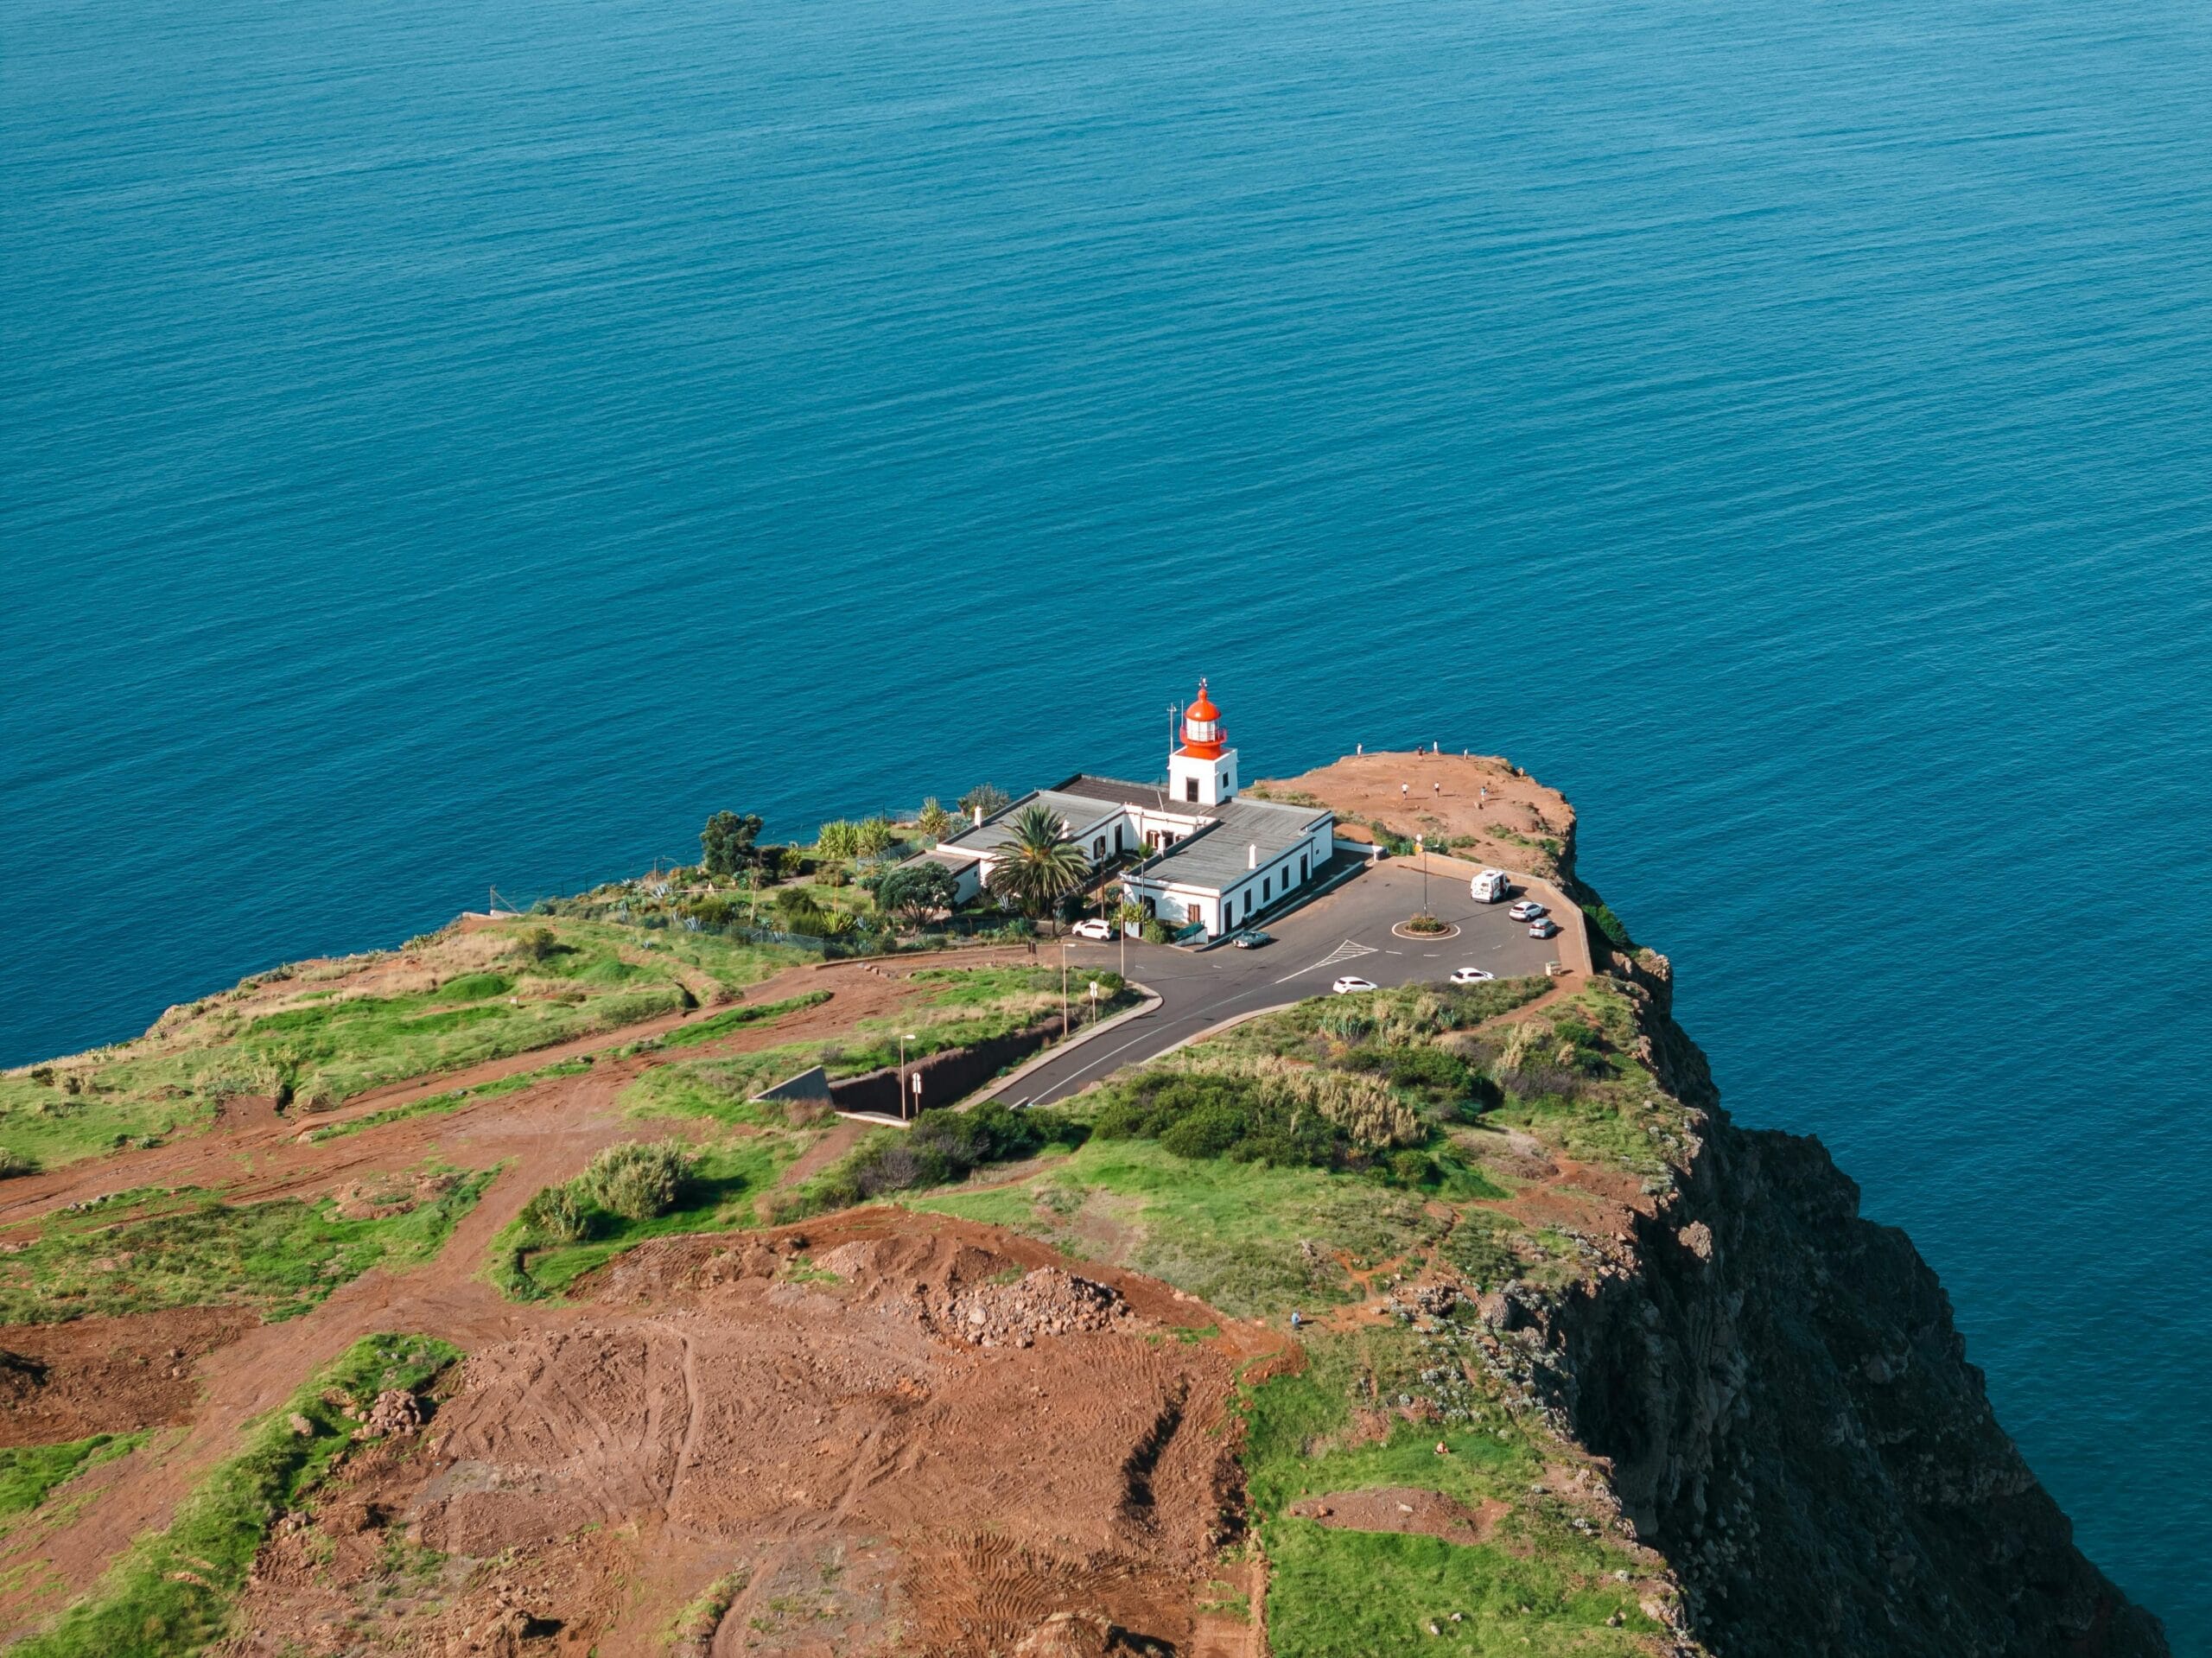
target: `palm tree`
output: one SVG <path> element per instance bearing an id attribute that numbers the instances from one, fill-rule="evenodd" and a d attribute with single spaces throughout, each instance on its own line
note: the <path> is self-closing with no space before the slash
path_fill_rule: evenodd
<path id="1" fill-rule="evenodd" d="M 1040 802 L 1024 808 L 1011 823 L 1012 839 L 1001 848 L 988 880 L 994 895 L 1014 903 L 1033 918 L 1051 910 L 1061 898 L 1079 888 L 1090 871 L 1090 860 L 1080 846 L 1069 838 L 1059 818 Z"/>

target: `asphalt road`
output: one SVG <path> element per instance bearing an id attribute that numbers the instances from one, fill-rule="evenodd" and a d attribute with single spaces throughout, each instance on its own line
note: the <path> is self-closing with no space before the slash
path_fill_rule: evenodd
<path id="1" fill-rule="evenodd" d="M 1116 1070 L 1144 1060 L 1227 1019 L 1327 993 L 1337 976 L 1354 974 L 1386 987 L 1442 980 L 1459 966 L 1480 966 L 1499 977 L 1541 972 L 1559 956 L 1556 941 L 1536 940 L 1505 914 L 1506 904 L 1480 905 L 1471 899 L 1465 877 L 1433 876 L 1428 882 L 1428 907 L 1461 931 L 1448 939 L 1411 940 L 1394 936 L 1389 929 L 1421 908 L 1423 882 L 1417 864 L 1408 860 L 1374 865 L 1326 896 L 1265 925 L 1276 942 L 1253 951 L 1225 946 L 1198 953 L 1128 941 L 1127 975 L 1160 994 L 1160 1006 L 1047 1063 L 999 1091 L 1007 1102 L 1046 1103 L 1067 1096 Z M 1067 942 L 1069 968 L 1121 966 L 1122 945 Z M 1039 959 L 1049 965 L 1058 950 L 1040 943 Z"/>

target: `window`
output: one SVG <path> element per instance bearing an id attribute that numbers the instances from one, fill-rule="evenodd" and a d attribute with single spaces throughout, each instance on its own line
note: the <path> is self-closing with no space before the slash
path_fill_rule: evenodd
<path id="1" fill-rule="evenodd" d="M 1115 852 L 1118 854 L 1124 849 L 1124 825 L 1118 821 L 1115 826 L 1114 842 Z"/>
<path id="2" fill-rule="evenodd" d="M 1093 846 L 1093 855 L 1095 859 L 1103 857 L 1105 849 L 1105 842 L 1104 838 L 1102 835 L 1095 839 Z"/>
<path id="3" fill-rule="evenodd" d="M 1263 878 L 1260 898 L 1264 901 L 1270 897 L 1271 876 Z"/>
<path id="4" fill-rule="evenodd" d="M 1299 874 L 1299 880 L 1302 883 L 1307 876 L 1307 854 L 1302 852 L 1300 856 Z"/>
<path id="5" fill-rule="evenodd" d="M 1196 802 L 1198 797 L 1198 783 L 1194 775 L 1185 779 L 1185 801 Z"/>

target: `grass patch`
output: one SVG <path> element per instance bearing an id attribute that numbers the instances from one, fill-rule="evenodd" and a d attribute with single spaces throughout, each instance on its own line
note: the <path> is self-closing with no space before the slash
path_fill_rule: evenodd
<path id="1" fill-rule="evenodd" d="M 1390 1403 L 1402 1388 L 1420 1392 L 1436 1357 L 1410 1330 L 1395 1328 L 1308 1340 L 1309 1367 L 1246 1392 L 1241 1402 L 1246 1429 L 1241 1451 L 1269 1566 L 1268 1626 L 1273 1650 L 1300 1658 L 1378 1658 L 1400 1652 L 1433 1651 L 1627 1654 L 1643 1651 L 1639 1638 L 1657 1627 L 1638 1610 L 1635 1591 L 1609 1575 L 1632 1560 L 1623 1547 L 1573 1529 L 1564 1511 L 1529 1494 L 1546 1459 L 1546 1446 L 1492 1405 L 1449 1426 L 1398 1420 L 1382 1440 L 1352 1432 L 1354 1403 Z M 1302 1496 L 1389 1487 L 1434 1490 L 1471 1506 L 1503 1502 L 1510 1511 L 1491 1541 L 1465 1546 L 1426 1536 L 1332 1528 L 1286 1513 Z"/>
<path id="2" fill-rule="evenodd" d="M 695 1005 L 701 976 L 730 994 L 808 956 L 790 948 L 747 944 L 702 934 L 655 933 L 601 922 L 529 918 L 465 933 L 451 929 L 394 951 L 273 969 L 226 992 L 171 1009 L 141 1039 L 0 1077 L 0 1148 L 50 1167 L 124 1146 L 204 1128 L 223 1100 L 242 1095 L 272 1095 L 309 1109 L 331 1108 L 370 1089 L 607 1032 Z"/>
<path id="3" fill-rule="evenodd" d="M 0 1522 L 36 1509 L 54 1488 L 68 1481 L 82 1470 L 129 1453 L 148 1437 L 143 1432 L 123 1434 L 99 1433 L 79 1440 L 53 1445 L 0 1448 Z"/>
<path id="4" fill-rule="evenodd" d="M 770 1020 L 830 1001 L 830 992 L 817 991 L 773 1002 L 740 1005 L 667 1032 L 659 1040 L 664 1049 L 679 1049 L 715 1040 L 752 1024 Z"/>
<path id="5" fill-rule="evenodd" d="M 572 1242 L 543 1240 L 519 1215 L 493 1242 L 492 1280 L 510 1299 L 528 1300 L 559 1293 L 582 1274 L 652 1237 L 739 1229 L 756 1223 L 759 1200 L 805 1142 L 801 1135 L 766 1134 L 718 1141 L 698 1149 L 690 1172 L 677 1189 L 675 1206 L 662 1214 L 638 1220 L 613 1215 L 578 1189 L 584 1236 Z"/>
<path id="6" fill-rule="evenodd" d="M 360 1219 L 345 1219 L 329 1197 L 310 1204 L 290 1198 L 238 1206 L 195 1189 L 109 1202 L 91 1211 L 52 1217 L 35 1242 L 0 1258 L 0 1324 L 54 1323 L 92 1313 L 123 1314 L 176 1306 L 238 1305 L 254 1306 L 271 1323 L 307 1311 L 343 1283 L 377 1266 L 398 1267 L 429 1258 L 480 1196 L 497 1171 L 467 1173 L 430 1168 L 413 1185 L 404 1212 Z"/>
<path id="7" fill-rule="evenodd" d="M 194 1652 L 226 1631 L 232 1603 L 271 1524 L 317 1484 L 356 1426 L 334 1400 L 365 1404 L 385 1388 L 418 1388 L 459 1355 L 450 1345 L 418 1337 L 385 1335 L 365 1338 L 315 1375 L 282 1407 L 250 1430 L 245 1449 L 213 1471 L 178 1507 L 168 1528 L 134 1540 L 86 1597 L 68 1608 L 52 1628 L 13 1647 L 16 1658 L 108 1658 L 124 1653 Z M 309 1426 L 303 1435 L 290 1425 L 295 1415 Z"/>
<path id="8" fill-rule="evenodd" d="M 1346 1301 L 1353 1292 L 1338 1255 L 1363 1268 L 1427 1242 L 1440 1228 L 1418 1197 L 1391 1190 L 1366 1177 L 1313 1169 L 1182 1158 L 1152 1141 L 1093 1139 L 1065 1160 L 1015 1185 L 982 1193 L 947 1192 L 909 1200 L 913 1208 L 1003 1224 L 1051 1240 L 1072 1253 L 1136 1268 L 1198 1295 L 1235 1317 L 1281 1316 L 1297 1307 Z"/>

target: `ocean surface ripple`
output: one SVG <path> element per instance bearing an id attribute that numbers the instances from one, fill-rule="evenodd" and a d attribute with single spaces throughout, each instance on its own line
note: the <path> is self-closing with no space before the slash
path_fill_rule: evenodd
<path id="1" fill-rule="evenodd" d="M 2212 13 L 2201 5 L 1923 4 L 1344 3 L 658 3 L 16 0 L 0 18 L 0 1041 L 10 1064 L 136 1032 L 162 1009 L 286 957 L 397 942 L 485 896 L 555 893 L 695 850 L 699 821 L 725 804 L 765 811 L 772 829 L 1087 766 L 1153 774 L 1166 705 L 1210 673 L 1253 775 L 1425 740 L 1510 753 L 1580 804 L 1586 873 L 1681 972 L 1682 1012 L 1743 1119 L 1817 1134 L 1942 1273 L 2003 1418 L 2096 1559 L 2195 1655 L 2210 1655 L 2212 1166 L 2205 941 L 2212 927 Z"/>

